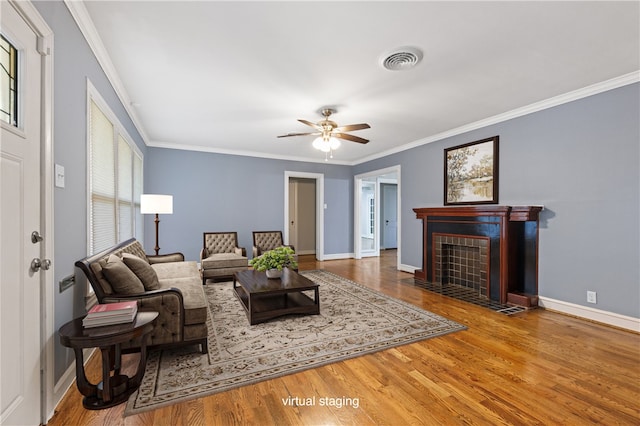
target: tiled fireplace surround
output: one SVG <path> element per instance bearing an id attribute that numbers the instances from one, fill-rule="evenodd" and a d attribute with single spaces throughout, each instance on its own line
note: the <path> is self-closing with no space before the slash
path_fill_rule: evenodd
<path id="1" fill-rule="evenodd" d="M 451 234 L 433 234 L 434 247 L 434 270 L 436 283 L 457 285 L 477 291 L 482 296 L 489 297 L 488 287 L 489 265 L 489 238 L 484 237 L 462 236 Z"/>
<path id="2" fill-rule="evenodd" d="M 439 284 L 451 284 L 472 289 L 482 296 L 496 302 L 507 303 L 529 307 L 537 305 L 538 233 L 538 220 L 542 206 L 481 206 L 414 208 L 417 218 L 423 220 L 423 268 L 415 271 L 415 280 Z"/>

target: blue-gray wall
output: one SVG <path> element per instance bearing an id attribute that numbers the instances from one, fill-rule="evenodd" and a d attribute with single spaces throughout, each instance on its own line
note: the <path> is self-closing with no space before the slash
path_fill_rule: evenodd
<path id="1" fill-rule="evenodd" d="M 161 224 L 161 246 L 168 251 L 183 251 L 190 260 L 197 259 L 203 231 L 238 230 L 241 245 L 251 248 L 251 230 L 283 228 L 284 170 L 324 173 L 326 177 L 325 255 L 353 253 L 353 175 L 401 165 L 401 242 L 402 264 L 421 268 L 421 222 L 416 219 L 413 207 L 443 206 L 443 152 L 446 148 L 496 135 L 500 135 L 500 205 L 544 205 L 540 233 L 539 296 L 586 306 L 586 290 L 598 292 L 598 309 L 635 317 L 640 317 L 640 109 L 640 84 L 633 84 L 419 147 L 352 167 L 315 164 L 149 148 L 145 168 L 145 191 L 174 194 L 174 215 L 164 215 Z M 154 244 L 153 222 L 147 221 L 145 245 L 149 252 Z"/>
<path id="2" fill-rule="evenodd" d="M 443 149 L 496 135 L 500 135 L 499 158 L 499 200 L 501 205 L 545 205 L 541 218 L 539 261 L 539 292 L 540 296 L 638 318 L 640 312 L 640 84 L 634 84 L 429 144 L 354 167 L 354 175 L 401 164 L 402 235 L 402 264 L 421 267 L 421 222 L 416 219 L 413 207 L 443 206 Z M 586 290 L 597 291 L 598 306 L 586 304 Z"/>
<path id="3" fill-rule="evenodd" d="M 640 173 L 639 84 L 634 84 L 352 167 L 327 164 L 305 163 L 154 148 L 146 148 L 63 2 L 36 2 L 36 6 L 54 32 L 54 161 L 66 168 L 66 189 L 55 188 L 55 281 L 74 273 L 73 263 L 86 255 L 87 239 L 86 124 L 86 78 L 90 79 L 145 154 L 145 192 L 174 194 L 174 214 L 160 217 L 160 252 L 181 251 L 191 260 L 197 259 L 203 231 L 238 230 L 241 244 L 250 249 L 252 230 L 283 228 L 284 170 L 325 174 L 325 255 L 353 252 L 353 175 L 401 164 L 402 236 L 402 264 L 421 267 L 421 226 L 411 208 L 443 205 L 443 148 L 496 135 L 500 135 L 500 203 L 508 205 L 543 204 L 540 250 L 539 283 L 541 296 L 586 306 L 586 289 L 598 292 L 598 309 L 640 318 L 640 198 Z M 55 328 L 84 312 L 84 288 L 80 283 L 55 297 Z M 56 342 L 55 377 L 56 381 L 73 361 L 72 354 Z M 145 248 L 150 253 L 154 245 L 153 217 L 145 219 Z"/>
<path id="4" fill-rule="evenodd" d="M 54 33 L 54 90 L 54 134 L 53 139 L 55 163 L 65 167 L 65 188 L 54 188 L 54 210 L 55 256 L 54 260 L 55 284 L 67 276 L 74 274 L 74 262 L 87 255 L 87 141 L 86 137 L 87 121 L 87 80 L 88 78 L 116 115 L 144 154 L 146 148 L 138 133 L 64 3 L 47 1 L 33 3 Z M 60 294 L 56 289 L 54 301 L 54 322 L 56 330 L 66 322 L 85 313 L 84 301 L 86 281 L 79 281 L 72 287 Z M 55 344 L 55 381 L 59 379 L 74 359 L 73 351 L 62 347 L 54 334 Z"/>
<path id="5" fill-rule="evenodd" d="M 352 251 L 353 243 L 352 221 L 353 199 L 352 177 L 350 167 L 327 164 L 298 162 L 158 148 L 148 148 L 145 160 L 145 192 L 174 195 L 174 210 L 172 215 L 160 215 L 159 236 L 160 253 L 182 252 L 188 260 L 198 260 L 199 252 L 202 247 L 203 231 L 238 231 L 239 244 L 251 254 L 252 240 L 252 231 L 271 230 L 284 230 L 284 171 L 319 173 L 324 175 L 326 209 L 324 218 L 325 236 L 325 253 L 348 253 Z M 153 219 L 149 216 L 145 221 L 145 250 L 151 254 L 155 245 L 155 229 Z"/>

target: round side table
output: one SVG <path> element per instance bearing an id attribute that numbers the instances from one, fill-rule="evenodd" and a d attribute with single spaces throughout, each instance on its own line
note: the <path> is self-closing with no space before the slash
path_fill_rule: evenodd
<path id="1" fill-rule="evenodd" d="M 131 394 L 139 387 L 146 365 L 146 347 L 149 336 L 154 327 L 153 323 L 158 316 L 158 312 L 138 312 L 134 321 L 130 323 L 111 325 L 89 328 L 84 328 L 82 324 L 83 317 L 75 319 L 63 325 L 59 330 L 60 341 L 62 345 L 73 349 L 76 357 L 76 376 L 77 386 L 83 397 L 83 406 L 88 409 L 93 410 L 111 407 L 126 401 Z M 132 340 L 141 336 L 140 360 L 135 375 L 131 377 L 120 373 L 121 363 L 121 355 L 120 344 Z M 102 354 L 102 382 L 96 385 L 92 384 L 88 381 L 84 369 L 83 348 L 99 347 Z M 115 354 L 113 361 L 111 359 L 112 350 Z"/>

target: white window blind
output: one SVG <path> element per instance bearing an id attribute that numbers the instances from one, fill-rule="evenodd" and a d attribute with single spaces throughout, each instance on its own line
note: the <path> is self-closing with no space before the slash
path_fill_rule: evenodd
<path id="1" fill-rule="evenodd" d="M 91 255 L 134 236 L 142 241 L 142 216 L 140 212 L 140 196 L 142 192 L 143 172 L 142 174 L 143 162 L 141 155 L 111 111 L 101 99 L 93 87 L 89 85 L 89 132 L 89 233 L 88 250 Z"/>
<path id="2" fill-rule="evenodd" d="M 133 235 L 141 242 L 143 239 L 143 226 L 140 201 L 143 190 L 143 164 L 142 157 L 134 152 L 133 159 L 133 211 L 134 231 Z"/>
<path id="3" fill-rule="evenodd" d="M 116 203 L 116 187 L 114 161 L 115 157 L 114 136 L 114 126 L 92 99 L 89 119 L 90 157 L 90 224 L 89 247 L 92 254 L 116 244 L 116 213 L 115 209 Z"/>
<path id="4" fill-rule="evenodd" d="M 122 241 L 132 236 L 134 223 L 133 212 L 133 159 L 132 151 L 127 142 L 121 136 L 118 139 L 118 205 L 119 213 L 118 218 L 119 228 L 118 226 L 119 240 Z"/>

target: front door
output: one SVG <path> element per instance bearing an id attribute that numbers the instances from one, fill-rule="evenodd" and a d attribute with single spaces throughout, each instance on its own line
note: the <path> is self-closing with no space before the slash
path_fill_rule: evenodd
<path id="1" fill-rule="evenodd" d="M 2 35 L 0 92 L 2 109 L 0 143 L 0 184 L 1 188 L 0 211 L 0 345 L 0 375 L 1 379 L 0 410 L 0 424 L 6 425 L 25 424 L 40 424 L 41 416 L 40 392 L 41 388 L 40 365 L 40 272 L 31 267 L 32 260 L 41 258 L 42 242 L 36 237 L 32 243 L 32 232 L 39 231 L 41 220 L 40 189 L 41 111 L 41 81 L 40 56 L 36 50 L 38 38 L 11 3 L 2 0 L 0 9 L 1 22 L 0 31 Z"/>

